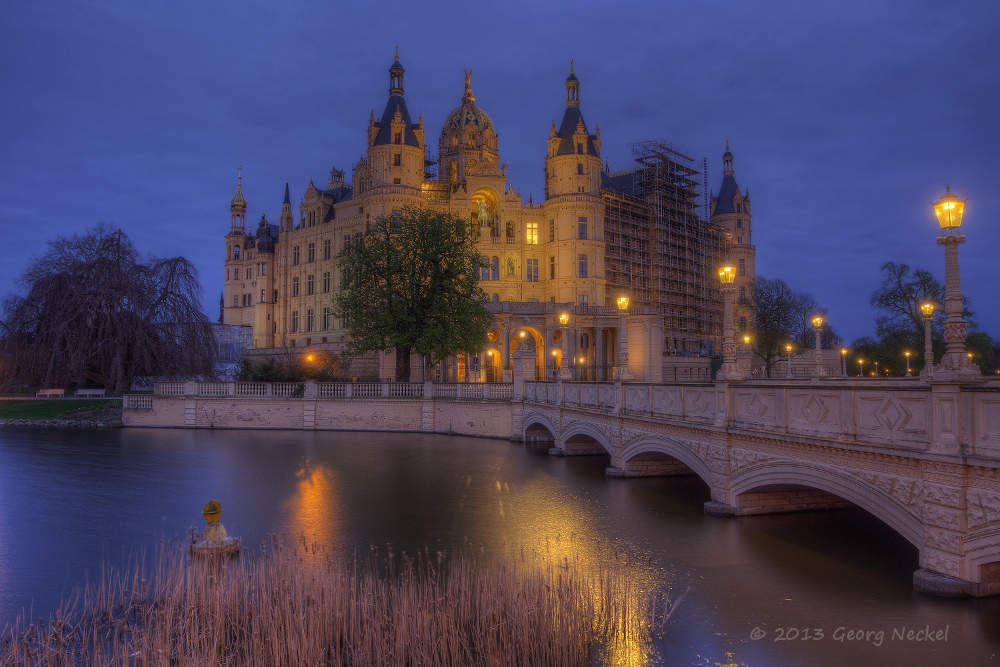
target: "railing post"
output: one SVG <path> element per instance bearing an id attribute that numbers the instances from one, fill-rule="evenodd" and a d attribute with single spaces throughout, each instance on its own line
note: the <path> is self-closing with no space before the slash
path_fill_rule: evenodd
<path id="1" fill-rule="evenodd" d="M 385 398 L 389 397 L 389 382 L 381 382 L 381 396 Z"/>
<path id="2" fill-rule="evenodd" d="M 273 383 L 271 382 L 267 382 L 266 385 L 266 390 L 265 394 L 267 398 L 273 397 Z"/>
<path id="3" fill-rule="evenodd" d="M 351 398 L 353 395 L 353 383 L 347 382 L 349 383 L 345 383 L 345 398 Z"/>
<path id="4" fill-rule="evenodd" d="M 198 382 L 189 380 L 185 382 L 184 395 L 187 396 L 196 396 L 198 392 Z"/>

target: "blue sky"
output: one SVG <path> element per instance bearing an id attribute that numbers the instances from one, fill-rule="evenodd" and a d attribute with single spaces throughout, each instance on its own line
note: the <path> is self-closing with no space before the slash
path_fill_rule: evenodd
<path id="1" fill-rule="evenodd" d="M 963 286 L 982 329 L 1000 336 L 1000 301 L 993 297 L 1000 214 L 996 164 L 1000 145 L 1000 59 L 995 54 L 1000 2 L 770 2 L 766 1 L 507 3 L 102 2 L 14 2 L 5 7 L 0 33 L 3 140 L 0 145 L 0 294 L 16 290 L 14 280 L 48 240 L 106 222 L 122 227 L 144 253 L 188 257 L 200 271 L 205 311 L 217 318 L 224 244 L 239 165 L 254 228 L 262 208 L 273 222 L 278 216 L 286 179 L 296 203 L 312 177 L 324 184 L 331 166 L 348 171 L 363 152 L 369 112 L 384 107 L 394 47 L 399 44 L 408 107 L 413 117 L 422 112 L 430 143 L 464 91 L 463 68 L 472 68 L 477 104 L 493 117 L 511 183 L 539 201 L 543 187 L 543 158 L 550 124 L 561 119 L 570 57 L 575 61 L 583 113 L 591 130 L 600 125 L 603 152 L 614 171 L 629 166 L 631 142 L 661 138 L 691 155 L 708 157 L 710 187 L 718 191 L 726 139 L 730 140 L 738 183 L 752 194 L 758 275 L 782 279 L 828 308 L 831 325 L 847 340 L 874 332 L 868 301 L 886 260 L 927 268 L 943 278 L 944 259 L 931 206 L 947 185 L 969 200 L 960 255 Z"/>

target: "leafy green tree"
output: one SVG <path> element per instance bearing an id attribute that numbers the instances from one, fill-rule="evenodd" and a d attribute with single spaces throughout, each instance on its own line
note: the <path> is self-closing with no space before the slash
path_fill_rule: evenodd
<path id="1" fill-rule="evenodd" d="M 347 320 L 349 333 L 348 352 L 356 355 L 375 350 L 396 350 L 396 381 L 408 381 L 410 377 L 410 355 L 414 353 L 438 359 L 463 351 L 476 352 L 486 344 L 486 335 L 493 318 L 484 306 L 486 296 L 478 285 L 481 258 L 474 246 L 469 225 L 456 216 L 408 206 L 399 213 L 375 219 L 364 235 L 346 246 L 339 256 L 345 284 L 336 301 L 336 313 Z"/>

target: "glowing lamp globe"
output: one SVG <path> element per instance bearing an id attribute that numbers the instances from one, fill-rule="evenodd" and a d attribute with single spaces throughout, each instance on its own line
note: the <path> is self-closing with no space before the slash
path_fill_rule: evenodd
<path id="1" fill-rule="evenodd" d="M 930 302 L 925 302 L 919 306 L 924 317 L 932 317 L 934 309 L 934 304 Z"/>
<path id="2" fill-rule="evenodd" d="M 629 298 L 623 294 L 617 301 L 618 310 L 623 311 L 627 311 L 629 303 Z"/>
<path id="3" fill-rule="evenodd" d="M 950 186 L 947 186 L 947 193 L 937 201 L 933 203 L 935 213 L 942 231 L 958 230 L 961 225 L 966 200 L 959 198 L 950 192 Z"/>
<path id="4" fill-rule="evenodd" d="M 731 265 L 727 264 L 719 269 L 720 282 L 724 285 L 730 285 L 734 283 L 735 277 L 735 268 Z"/>
<path id="5" fill-rule="evenodd" d="M 559 319 L 560 323 L 564 325 L 568 323 L 568 314 L 564 313 L 562 313 L 559 317 Z"/>
<path id="6" fill-rule="evenodd" d="M 812 323 L 814 327 L 818 328 L 822 327 L 823 321 L 823 317 L 821 316 L 816 316 L 812 318 Z"/>

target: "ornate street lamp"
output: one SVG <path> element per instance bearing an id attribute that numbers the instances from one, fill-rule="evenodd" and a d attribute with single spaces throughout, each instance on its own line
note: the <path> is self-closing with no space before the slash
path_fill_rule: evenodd
<path id="1" fill-rule="evenodd" d="M 823 316 L 817 315 L 812 318 L 812 322 L 815 336 L 815 350 L 816 372 L 816 377 L 819 378 L 825 377 L 826 373 L 822 363 L 821 338 L 821 331 L 823 323 Z"/>
<path id="2" fill-rule="evenodd" d="M 786 378 L 792 378 L 791 353 L 793 347 L 790 343 L 786 345 L 787 359 Z"/>
<path id="3" fill-rule="evenodd" d="M 910 361 L 910 355 L 911 355 L 910 351 L 905 351 L 906 363 L 906 376 L 911 378 Z"/>
<path id="4" fill-rule="evenodd" d="M 933 318 L 934 305 L 930 300 L 920 305 L 921 315 L 924 325 L 925 350 L 924 352 L 925 364 L 920 374 L 923 377 L 930 376 L 933 366 L 933 356 L 931 330 L 931 326 Z"/>
<path id="5" fill-rule="evenodd" d="M 627 295 L 623 295 L 618 298 L 617 305 L 619 314 L 618 349 L 618 371 L 616 379 L 620 381 L 634 380 L 634 376 L 629 367 L 628 362 L 627 335 L 627 323 L 626 319 L 629 303 L 629 299 Z"/>
<path id="6" fill-rule="evenodd" d="M 723 296 L 724 305 L 723 320 L 723 365 L 716 379 L 731 381 L 743 380 L 735 359 L 736 351 L 735 333 L 733 319 L 733 295 L 735 290 L 734 283 L 736 275 L 735 268 L 727 261 L 719 270 L 720 285 Z"/>
<path id="7" fill-rule="evenodd" d="M 965 353 L 966 323 L 962 316 L 963 306 L 958 259 L 958 245 L 965 242 L 965 236 L 959 233 L 966 201 L 952 194 L 948 185 L 946 194 L 932 204 L 943 234 L 937 238 L 937 244 L 945 246 L 945 312 L 944 333 L 946 344 L 946 351 L 940 363 L 933 369 L 940 379 L 960 379 L 981 377 L 981 371 Z"/>
<path id="8" fill-rule="evenodd" d="M 561 333 L 561 352 L 559 376 L 559 380 L 572 380 L 572 374 L 569 366 L 570 358 L 568 355 L 568 341 L 569 337 L 568 326 L 569 316 L 565 312 L 559 315 L 559 329 Z"/>
<path id="9" fill-rule="evenodd" d="M 846 357 L 848 353 L 848 348 L 841 348 L 842 360 L 842 377 L 847 377 L 847 370 Z"/>
<path id="10" fill-rule="evenodd" d="M 863 378 L 863 362 L 864 362 L 863 358 L 859 358 L 858 360 L 859 366 L 859 378 Z"/>

